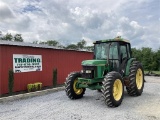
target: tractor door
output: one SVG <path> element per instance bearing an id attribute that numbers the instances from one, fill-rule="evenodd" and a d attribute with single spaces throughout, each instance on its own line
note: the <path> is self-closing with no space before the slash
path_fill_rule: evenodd
<path id="1" fill-rule="evenodd" d="M 131 56 L 130 47 L 129 43 L 124 42 L 120 42 L 119 45 L 120 60 L 120 72 L 122 75 L 123 76 L 125 72 L 125 70 L 127 63 L 128 60 Z"/>
<path id="2" fill-rule="evenodd" d="M 111 71 L 115 71 L 119 72 L 119 64 L 120 66 L 119 62 L 120 64 L 119 60 L 118 47 L 118 43 L 117 42 L 113 42 L 110 44 L 109 57 L 109 62 L 111 69 Z"/>

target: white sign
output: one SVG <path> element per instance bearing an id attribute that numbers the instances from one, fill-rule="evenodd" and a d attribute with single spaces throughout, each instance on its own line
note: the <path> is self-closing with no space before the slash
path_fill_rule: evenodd
<path id="1" fill-rule="evenodd" d="M 37 71 L 42 71 L 42 55 L 34 55 L 18 54 L 13 54 L 13 67 L 14 73 L 24 72 Z"/>

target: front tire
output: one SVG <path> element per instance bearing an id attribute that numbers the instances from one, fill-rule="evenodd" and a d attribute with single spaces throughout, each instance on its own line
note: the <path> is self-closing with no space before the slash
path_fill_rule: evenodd
<path id="1" fill-rule="evenodd" d="M 110 107 L 118 107 L 121 103 L 123 99 L 124 93 L 124 83 L 123 83 L 121 75 L 117 72 L 113 71 L 114 72 L 110 72 L 105 76 L 102 87 L 102 95 L 104 99 L 106 104 Z"/>
<path id="2" fill-rule="evenodd" d="M 132 96 L 140 96 L 142 94 L 144 86 L 144 73 L 143 68 L 140 62 L 138 61 L 133 61 L 132 65 L 130 67 L 129 80 L 129 84 L 126 88 L 129 95 Z"/>
<path id="3" fill-rule="evenodd" d="M 76 88 L 76 85 L 78 81 L 78 77 L 81 77 L 81 73 L 79 72 L 72 72 L 74 73 L 70 73 L 66 79 L 65 86 L 66 95 L 71 99 L 77 99 L 82 98 L 85 92 L 85 88 L 79 88 L 81 89 Z"/>

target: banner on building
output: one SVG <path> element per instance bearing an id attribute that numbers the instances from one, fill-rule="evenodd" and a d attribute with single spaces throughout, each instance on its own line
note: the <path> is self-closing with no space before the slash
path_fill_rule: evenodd
<path id="1" fill-rule="evenodd" d="M 13 67 L 14 73 L 25 72 L 38 71 L 42 71 L 42 55 L 34 55 L 18 54 L 13 54 Z"/>

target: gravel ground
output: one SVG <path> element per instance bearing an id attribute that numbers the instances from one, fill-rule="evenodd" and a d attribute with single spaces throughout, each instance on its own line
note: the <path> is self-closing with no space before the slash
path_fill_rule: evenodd
<path id="1" fill-rule="evenodd" d="M 106 106 L 102 98 L 100 93 L 96 91 L 87 90 L 84 97 L 81 99 L 75 100 L 71 100 L 66 96 L 64 91 L 61 91 L 46 95 L 32 98 L 14 101 L 12 102 L 0 103 L 0 120 L 45 120 L 43 119 L 50 120 L 160 120 L 160 77 L 156 77 L 146 76 L 145 79 L 147 81 L 145 84 L 144 91 L 142 95 L 143 96 L 136 97 L 132 97 L 127 95 L 126 90 L 125 93 L 124 98 L 122 103 L 119 107 L 115 108 L 110 108 Z"/>

